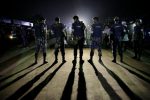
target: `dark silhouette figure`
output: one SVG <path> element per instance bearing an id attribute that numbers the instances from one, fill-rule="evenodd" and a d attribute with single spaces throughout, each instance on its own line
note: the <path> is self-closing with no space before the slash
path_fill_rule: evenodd
<path id="1" fill-rule="evenodd" d="M 36 47 L 35 54 L 35 64 L 37 64 L 38 54 L 40 50 L 41 49 L 42 49 L 43 55 L 43 63 L 47 63 L 46 58 L 46 53 L 47 45 L 46 47 L 47 43 L 47 30 L 46 19 L 41 16 L 40 15 L 37 19 L 37 21 L 34 26 L 35 36 Z"/>
<path id="2" fill-rule="evenodd" d="M 140 59 L 141 57 L 142 51 L 142 47 L 143 43 L 144 35 L 143 29 L 141 23 L 139 19 L 137 19 L 136 22 L 136 26 L 134 28 L 134 34 L 133 38 L 134 42 L 134 48 L 135 56 L 133 58 L 138 60 L 142 60 Z"/>
<path id="3" fill-rule="evenodd" d="M 81 21 L 79 21 L 79 17 L 78 16 L 74 16 L 73 18 L 74 20 L 74 24 L 73 22 L 72 27 L 73 33 L 72 31 L 73 35 L 74 47 L 74 58 L 73 63 L 75 63 L 77 58 L 77 50 L 79 46 L 80 54 L 80 63 L 83 63 L 85 61 L 82 59 L 83 53 L 84 39 L 85 41 L 84 34 L 85 26 L 83 22 Z"/>
<path id="4" fill-rule="evenodd" d="M 60 18 L 56 17 L 55 19 L 55 23 L 51 25 L 51 28 L 52 34 L 53 32 L 56 39 L 55 46 L 55 52 L 54 50 L 55 58 L 55 62 L 58 62 L 58 55 L 59 49 L 60 49 L 62 57 L 62 62 L 66 62 L 65 57 L 65 50 L 64 39 L 66 39 L 66 35 L 64 34 L 68 34 L 67 33 L 65 29 L 65 25 L 61 23 L 60 22 Z"/>
<path id="5" fill-rule="evenodd" d="M 123 44 L 122 40 L 124 36 L 124 27 L 120 22 L 120 21 L 119 17 L 115 17 L 114 22 L 115 22 L 113 26 L 112 24 L 111 31 L 112 33 L 110 38 L 112 42 L 113 48 L 113 54 L 114 60 L 113 58 L 112 62 L 116 63 L 117 50 L 118 48 L 118 52 L 120 56 L 120 62 L 123 62 L 123 49 L 122 51 L 123 47 L 121 46 L 123 46 L 122 42 Z"/>

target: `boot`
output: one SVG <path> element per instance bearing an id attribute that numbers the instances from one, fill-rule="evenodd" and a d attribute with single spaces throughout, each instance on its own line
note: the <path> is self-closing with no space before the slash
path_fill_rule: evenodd
<path id="1" fill-rule="evenodd" d="M 113 58 L 112 62 L 116 63 L 116 56 L 114 56 L 114 60 Z"/>
<path id="2" fill-rule="evenodd" d="M 66 62 L 65 58 L 65 54 L 63 57 L 62 55 L 62 62 L 65 63 Z"/>
<path id="3" fill-rule="evenodd" d="M 116 54 L 113 53 L 114 60 L 113 58 L 112 62 L 116 63 Z"/>
<path id="4" fill-rule="evenodd" d="M 99 60 L 99 62 L 102 62 L 101 57 L 100 55 Z"/>
<path id="5" fill-rule="evenodd" d="M 116 59 L 113 59 L 112 62 L 116 63 Z"/>
<path id="6" fill-rule="evenodd" d="M 55 54 L 55 59 L 54 63 L 58 63 L 58 59 L 56 55 Z"/>
<path id="7" fill-rule="evenodd" d="M 46 53 L 43 53 L 43 64 L 48 63 L 46 60 Z"/>
<path id="8" fill-rule="evenodd" d="M 93 61 L 94 51 L 92 48 L 90 54 L 90 59 L 87 61 L 90 63 L 94 62 Z"/>

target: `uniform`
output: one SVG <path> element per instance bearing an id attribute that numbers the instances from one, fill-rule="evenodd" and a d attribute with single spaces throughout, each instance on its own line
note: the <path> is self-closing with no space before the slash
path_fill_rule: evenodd
<path id="1" fill-rule="evenodd" d="M 65 59 L 65 49 L 64 40 L 65 36 L 63 31 L 65 28 L 65 26 L 61 23 L 56 23 L 58 24 L 55 23 L 51 25 L 51 29 L 54 34 L 54 35 L 56 38 L 55 51 L 54 50 L 55 58 L 56 63 L 58 59 L 59 58 L 57 58 L 59 50 L 59 47 L 62 55 L 62 60 L 64 63 Z"/>
<path id="2" fill-rule="evenodd" d="M 43 53 L 43 59 L 44 57 L 43 62 L 43 63 L 47 62 L 45 61 L 46 59 L 46 55 L 47 43 L 47 39 L 46 34 L 47 28 L 46 24 L 42 23 L 38 23 L 40 24 L 37 24 L 34 26 L 35 34 L 36 50 L 35 51 L 35 63 L 37 63 L 37 60 L 38 54 L 41 48 Z"/>
<path id="3" fill-rule="evenodd" d="M 85 27 L 84 23 L 80 21 L 77 21 L 72 24 L 73 33 L 73 37 L 75 42 L 74 47 L 74 61 L 76 61 L 77 55 L 77 49 L 79 46 L 80 54 L 80 62 L 84 61 L 82 59 L 83 53 L 84 39 L 84 33 Z"/>
<path id="4" fill-rule="evenodd" d="M 92 25 L 92 29 L 93 33 L 91 35 L 92 40 L 91 47 L 90 58 L 89 62 L 90 60 L 91 62 L 94 55 L 94 49 L 98 49 L 99 62 L 100 60 L 101 62 L 101 58 L 102 54 L 101 51 L 102 37 L 102 25 L 99 23 L 95 23 Z"/>
<path id="5" fill-rule="evenodd" d="M 112 31 L 111 38 L 112 42 L 113 40 L 113 55 L 114 59 L 113 62 L 116 62 L 116 57 L 117 53 L 116 55 L 117 52 L 117 48 L 120 56 L 120 60 L 122 63 L 123 59 L 123 52 L 122 47 L 123 43 L 122 45 L 122 40 L 124 36 L 124 26 L 118 22 L 119 23 L 115 23 L 111 28 L 111 33 Z"/>

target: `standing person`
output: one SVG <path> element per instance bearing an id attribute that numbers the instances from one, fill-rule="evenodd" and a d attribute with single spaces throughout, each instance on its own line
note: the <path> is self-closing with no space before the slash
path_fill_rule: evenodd
<path id="1" fill-rule="evenodd" d="M 134 36 L 133 34 L 134 48 L 135 56 L 132 58 L 139 60 L 140 60 L 142 52 L 142 44 L 143 46 L 142 42 L 143 44 L 144 34 L 143 29 L 141 23 L 139 19 L 137 19 L 136 22 L 136 26 L 134 28 Z"/>
<path id="2" fill-rule="evenodd" d="M 120 62 L 123 62 L 123 56 L 122 45 L 122 41 L 124 34 L 124 28 L 122 24 L 121 25 L 119 17 L 115 17 L 114 20 L 114 25 L 112 25 L 111 30 L 112 34 L 111 35 L 111 39 L 113 47 L 113 54 L 114 60 L 113 58 L 112 62 L 116 63 L 117 50 L 118 48 L 118 52 L 120 56 Z"/>
<path id="3" fill-rule="evenodd" d="M 105 48 L 109 48 L 110 46 L 110 30 L 109 25 L 106 25 L 103 32 L 104 37 L 103 35 L 104 39 L 104 41 L 103 41 Z"/>
<path id="4" fill-rule="evenodd" d="M 65 50 L 64 39 L 66 39 L 66 34 L 65 36 L 66 30 L 65 29 L 65 25 L 60 22 L 60 18 L 56 17 L 55 19 L 55 23 L 51 25 L 51 31 L 53 32 L 56 39 L 55 48 L 54 55 L 55 53 L 55 63 L 59 62 L 58 61 L 58 57 L 59 47 L 61 52 L 62 58 L 62 62 L 66 62 L 65 57 Z"/>
<path id="5" fill-rule="evenodd" d="M 28 36 L 27 31 L 25 27 L 26 26 L 21 26 L 21 31 L 20 35 L 21 33 L 23 47 L 27 47 L 28 43 L 28 37 L 27 34 Z"/>
<path id="6" fill-rule="evenodd" d="M 122 22 L 122 24 L 124 27 L 124 36 L 122 42 L 123 40 L 123 51 L 126 51 L 127 47 L 130 47 L 128 46 L 129 44 L 128 32 L 129 33 L 128 31 L 126 22 Z"/>
<path id="7" fill-rule="evenodd" d="M 74 58 L 73 63 L 76 63 L 77 55 L 77 50 L 79 46 L 80 54 L 80 64 L 84 63 L 84 60 L 82 59 L 83 53 L 84 39 L 85 39 L 84 36 L 84 32 L 86 27 L 85 26 L 83 22 L 81 21 L 79 21 L 79 17 L 78 16 L 74 16 L 73 19 L 74 19 L 74 23 L 72 25 L 72 32 L 73 30 L 72 34 L 73 33 L 74 47 Z"/>
<path id="8" fill-rule="evenodd" d="M 92 32 L 91 37 L 92 41 L 90 55 L 90 59 L 87 61 L 91 63 L 93 59 L 94 54 L 94 50 L 97 49 L 98 50 L 99 62 L 103 61 L 101 59 L 102 54 L 101 50 L 102 38 L 102 25 L 99 21 L 99 18 L 98 17 L 94 17 L 93 19 L 94 23 L 92 25 Z"/>
<path id="9" fill-rule="evenodd" d="M 35 64 L 37 64 L 38 54 L 40 50 L 41 49 L 42 49 L 43 55 L 43 64 L 48 62 L 46 60 L 46 56 L 47 42 L 47 30 L 46 19 L 40 16 L 40 17 L 37 18 L 37 22 L 36 22 L 34 27 L 35 35 L 36 48 L 35 53 Z"/>

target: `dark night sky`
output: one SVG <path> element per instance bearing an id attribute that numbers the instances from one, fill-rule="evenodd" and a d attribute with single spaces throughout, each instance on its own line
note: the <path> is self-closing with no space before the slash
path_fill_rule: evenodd
<path id="1" fill-rule="evenodd" d="M 145 16 L 149 15 L 148 8 L 148 0 L 147 1 L 145 0 L 1 0 L 0 3 L 0 8 L 1 16 L 7 16 L 11 18 L 28 18 L 35 15 L 36 14 L 41 14 L 49 20 L 47 21 L 51 21 L 57 16 L 58 16 L 66 23 L 70 23 L 70 20 L 72 20 L 72 16 L 77 15 L 78 15 L 85 19 L 85 20 L 90 18 L 94 16 L 98 16 L 102 18 L 105 17 L 121 16 Z"/>

